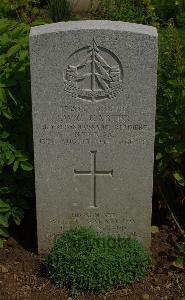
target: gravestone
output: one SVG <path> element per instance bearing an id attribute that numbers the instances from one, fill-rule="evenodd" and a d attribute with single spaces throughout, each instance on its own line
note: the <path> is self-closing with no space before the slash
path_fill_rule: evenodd
<path id="1" fill-rule="evenodd" d="M 30 38 L 31 72 L 35 166 L 37 215 L 38 239 L 39 251 L 46 251 L 51 245 L 54 237 L 62 233 L 69 228 L 79 226 L 91 226 L 101 233 L 124 236 L 130 236 L 141 241 L 146 247 L 150 246 L 150 233 L 152 202 L 155 119 L 157 64 L 157 33 L 155 28 L 146 26 L 121 22 L 101 21 L 80 21 L 78 22 L 57 23 L 32 28 Z"/>

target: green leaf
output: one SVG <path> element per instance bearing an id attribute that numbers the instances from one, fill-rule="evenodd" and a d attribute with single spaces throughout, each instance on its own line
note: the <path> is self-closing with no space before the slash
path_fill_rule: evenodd
<path id="1" fill-rule="evenodd" d="M 19 50 L 20 52 L 20 46 L 17 44 L 13 46 L 7 51 L 7 55 L 10 56 L 15 55 Z"/>
<path id="2" fill-rule="evenodd" d="M 182 91 L 182 96 L 185 97 L 185 90 Z"/>
<path id="3" fill-rule="evenodd" d="M 157 153 L 156 158 L 156 160 L 160 160 L 163 156 L 163 154 L 161 153 Z"/>
<path id="4" fill-rule="evenodd" d="M 1 238 L 0 239 L 0 248 L 1 250 L 4 246 L 4 244 L 6 240 Z"/>
<path id="5" fill-rule="evenodd" d="M 7 208 L 3 207 L 5 208 L 1 207 L 3 208 L 0 207 L 0 213 L 6 213 L 10 211 L 11 210 L 10 206 L 9 208 L 5 207 Z"/>
<path id="6" fill-rule="evenodd" d="M 8 148 L 14 152 L 15 150 L 14 146 L 13 146 L 10 144 L 8 144 Z"/>
<path id="7" fill-rule="evenodd" d="M 9 188 L 10 187 L 1 187 L 0 190 L 0 194 L 9 194 L 11 192 Z"/>
<path id="8" fill-rule="evenodd" d="M 177 171 L 173 173 L 173 175 L 176 180 L 181 186 L 185 186 L 185 180 L 182 175 L 178 172 Z"/>
<path id="9" fill-rule="evenodd" d="M 8 90 L 8 93 L 10 97 L 14 102 L 17 106 L 17 101 L 15 96 L 9 91 L 11 90 Z"/>
<path id="10" fill-rule="evenodd" d="M 15 225 L 20 225 L 22 218 L 23 220 L 24 214 L 24 210 L 22 208 L 18 207 L 13 207 L 12 211 L 12 215 L 15 223 L 17 224 Z"/>
<path id="11" fill-rule="evenodd" d="M 0 88 L 6 88 L 8 86 L 6 84 L 0 83 Z"/>
<path id="12" fill-rule="evenodd" d="M 5 209 L 9 210 L 10 208 L 9 202 L 8 204 L 5 200 L 0 199 L 0 212 L 1 210 L 1 209 Z"/>
<path id="13" fill-rule="evenodd" d="M 6 238 L 9 237 L 9 233 L 8 230 L 2 227 L 0 227 L 0 236 L 2 236 Z"/>
<path id="14" fill-rule="evenodd" d="M 14 216 L 18 216 L 23 217 L 24 215 L 24 210 L 22 208 L 15 206 L 12 208 L 12 215 Z"/>
<path id="15" fill-rule="evenodd" d="M 4 88 L 1 88 L 0 86 L 0 101 L 6 102 L 6 94 Z"/>
<path id="16" fill-rule="evenodd" d="M 21 163 L 22 162 L 28 161 L 28 157 L 24 156 L 23 156 L 18 159 Z"/>
<path id="17" fill-rule="evenodd" d="M 29 171 L 33 170 L 33 166 L 28 162 L 26 160 L 25 162 L 21 162 L 20 164 L 21 168 L 25 171 Z"/>
<path id="18" fill-rule="evenodd" d="M 16 172 L 19 166 L 19 163 L 21 163 L 17 160 L 16 160 L 13 165 L 13 171 Z"/>
<path id="19" fill-rule="evenodd" d="M 20 225 L 21 224 L 21 220 L 22 220 L 19 216 L 15 216 L 14 218 L 13 216 L 13 219 L 16 225 Z"/>
<path id="20" fill-rule="evenodd" d="M 15 159 L 15 155 L 12 153 L 7 163 L 7 165 L 11 165 L 14 161 Z"/>
<path id="21" fill-rule="evenodd" d="M 19 158 L 23 157 L 23 153 L 22 155 L 21 151 L 17 150 L 15 151 L 15 155 L 18 159 Z"/>
<path id="22" fill-rule="evenodd" d="M 7 139 L 5 138 L 9 137 L 10 134 L 6 131 L 4 131 L 0 133 L 0 137 L 3 139 Z"/>
<path id="23" fill-rule="evenodd" d="M 11 118 L 12 120 L 12 116 L 10 112 L 4 111 L 2 112 L 5 117 L 10 120 Z"/>
<path id="24" fill-rule="evenodd" d="M 6 213 L 3 213 L 5 214 L 0 213 L 0 226 L 7 227 L 9 226 L 9 218 L 11 214 L 10 212 Z"/>
<path id="25" fill-rule="evenodd" d="M 5 156 L 7 160 L 9 160 L 12 154 L 12 152 L 8 150 L 5 152 Z"/>

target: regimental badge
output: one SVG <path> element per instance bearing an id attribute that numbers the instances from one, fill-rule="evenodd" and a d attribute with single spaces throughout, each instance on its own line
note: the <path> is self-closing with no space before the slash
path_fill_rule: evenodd
<path id="1" fill-rule="evenodd" d="M 65 90 L 69 93 L 74 97 L 86 101 L 93 102 L 97 102 L 110 99 L 115 98 L 122 89 L 123 81 L 123 69 L 120 61 L 116 55 L 109 50 L 98 45 L 93 38 L 92 45 L 85 47 L 81 48 L 73 53 L 69 58 L 64 73 Z"/>

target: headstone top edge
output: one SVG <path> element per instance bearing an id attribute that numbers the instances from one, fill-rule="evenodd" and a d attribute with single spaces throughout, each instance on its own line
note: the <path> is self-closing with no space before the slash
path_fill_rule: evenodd
<path id="1" fill-rule="evenodd" d="M 156 27 L 145 25 L 133 23 L 119 21 L 97 20 L 86 20 L 84 21 L 75 21 L 61 22 L 49 24 L 38 26 L 32 27 L 30 33 L 30 38 L 35 36 L 52 33 L 63 32 L 81 30 L 110 30 L 126 32 L 131 32 L 141 34 L 149 35 L 157 38 L 158 35 Z"/>

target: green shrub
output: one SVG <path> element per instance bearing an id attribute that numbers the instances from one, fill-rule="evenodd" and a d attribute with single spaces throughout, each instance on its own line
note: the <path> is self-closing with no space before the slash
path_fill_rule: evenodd
<path id="1" fill-rule="evenodd" d="M 175 0 L 152 0 L 152 2 L 156 9 L 156 13 L 159 18 L 160 18 L 161 22 L 166 22 L 171 19 L 175 19 L 179 11 L 180 7 L 180 0 L 179 2 Z"/>
<path id="2" fill-rule="evenodd" d="M 185 12 L 181 12 L 179 15 L 178 14 L 176 18 L 177 26 L 181 27 L 185 27 Z"/>
<path id="3" fill-rule="evenodd" d="M 107 19 L 117 21 L 123 21 L 139 23 L 156 25 L 157 21 L 157 20 L 153 6 L 151 5 L 149 0 L 142 1 L 120 0 L 100 0 L 100 4 L 98 9 L 96 13 L 97 14 L 97 18 Z"/>
<path id="4" fill-rule="evenodd" d="M 20 20 L 25 21 L 29 15 L 30 17 L 31 15 L 33 10 L 33 6 L 39 4 L 39 0 L 1 0 L 0 3 L 0 17 L 5 18 L 5 17 L 10 18 L 17 18 Z"/>
<path id="5" fill-rule="evenodd" d="M 71 5 L 68 0 L 48 0 L 48 11 L 49 15 L 51 18 L 53 22 L 57 22 L 67 20 L 70 18 L 71 12 Z"/>
<path id="6" fill-rule="evenodd" d="M 178 32 L 171 23 L 168 27 L 160 31 L 159 40 L 159 59 L 158 82 L 157 105 L 156 132 L 156 137 L 155 148 L 156 152 L 155 169 L 155 183 L 154 187 L 158 194 L 156 199 L 160 199 L 160 202 L 166 206 L 170 206 L 181 224 L 184 224 L 184 202 L 183 200 L 185 196 L 185 61 L 184 48 L 178 33 Z"/>
<path id="7" fill-rule="evenodd" d="M 30 91 L 30 74 L 28 48 L 28 35 L 30 27 L 23 23 L 19 23 L 15 21 L 1 18 L 0 23 L 0 111 L 0 246 L 2 246 L 3 238 L 8 236 L 8 228 L 13 220 L 19 225 L 24 215 L 24 210 L 28 208 L 27 200 L 31 195 L 33 178 L 32 174 L 26 174 L 33 169 L 32 165 L 29 160 L 32 156 L 32 129 L 31 114 Z"/>
<path id="8" fill-rule="evenodd" d="M 151 261 L 150 256 L 141 244 L 137 241 L 126 238 L 119 238 L 108 236 L 99 236 L 93 229 L 79 228 L 68 230 L 63 236 L 56 239 L 54 245 L 49 254 L 45 259 L 46 264 L 51 278 L 59 287 L 68 287 L 73 295 L 82 292 L 91 292 L 102 293 L 114 287 L 126 286 L 135 280 L 146 276 L 149 270 Z"/>

